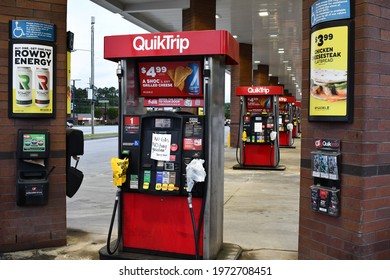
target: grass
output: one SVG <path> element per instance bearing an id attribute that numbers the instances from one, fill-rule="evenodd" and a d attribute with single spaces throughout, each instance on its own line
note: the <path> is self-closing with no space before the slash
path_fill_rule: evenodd
<path id="1" fill-rule="evenodd" d="M 97 134 L 84 134 L 84 140 L 99 139 L 103 138 L 116 137 L 118 136 L 118 133 L 104 133 L 100 134 L 101 133 Z"/>

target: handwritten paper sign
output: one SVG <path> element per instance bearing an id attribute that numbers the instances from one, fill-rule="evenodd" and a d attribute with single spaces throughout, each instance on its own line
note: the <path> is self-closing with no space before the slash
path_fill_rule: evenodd
<path id="1" fill-rule="evenodd" d="M 153 133 L 152 137 L 151 154 L 151 159 L 163 161 L 169 161 L 170 159 L 171 134 L 161 134 Z"/>

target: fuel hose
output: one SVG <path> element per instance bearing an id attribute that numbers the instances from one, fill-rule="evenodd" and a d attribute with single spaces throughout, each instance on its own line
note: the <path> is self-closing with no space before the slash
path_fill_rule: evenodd
<path id="1" fill-rule="evenodd" d="M 118 237 L 113 250 L 111 250 L 111 237 L 114 224 L 116 215 L 116 213 L 119 203 L 120 192 L 120 188 L 118 188 L 116 194 L 116 196 L 113 211 L 110 224 L 107 240 L 107 251 L 109 255 L 112 255 L 118 250 L 120 242 L 121 236 L 121 223 L 118 218 Z"/>

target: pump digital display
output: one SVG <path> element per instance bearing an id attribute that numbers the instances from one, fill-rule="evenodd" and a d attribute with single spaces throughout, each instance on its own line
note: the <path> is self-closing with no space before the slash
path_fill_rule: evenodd
<path id="1" fill-rule="evenodd" d="M 46 135 L 44 134 L 24 134 L 23 137 L 23 152 L 45 152 L 46 150 Z"/>
<path id="2" fill-rule="evenodd" d="M 161 119 L 163 118 L 156 118 L 155 121 L 155 128 L 171 128 L 171 119 L 167 118 Z"/>

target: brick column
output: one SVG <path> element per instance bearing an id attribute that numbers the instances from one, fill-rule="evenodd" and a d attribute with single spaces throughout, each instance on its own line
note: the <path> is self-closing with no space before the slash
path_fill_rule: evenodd
<path id="1" fill-rule="evenodd" d="M 205 30 L 215 30 L 216 26 L 216 21 L 215 17 L 216 11 L 216 1 L 214 0 L 209 1 L 205 0 L 190 0 L 190 8 L 183 10 L 182 15 L 182 31 Z M 191 112 L 189 113 L 197 114 L 197 108 L 182 108 L 182 111 Z"/>
<path id="2" fill-rule="evenodd" d="M 183 10 L 182 17 L 182 31 L 203 30 L 215 30 L 216 26 L 216 21 L 215 17 L 216 11 L 216 0 L 190 0 L 190 9 Z"/>
<path id="3" fill-rule="evenodd" d="M 252 45 L 248 44 L 240 43 L 240 52 L 239 50 L 240 58 L 240 64 L 236 66 L 231 66 L 231 103 L 230 107 L 231 111 L 231 122 L 230 126 L 231 138 L 231 147 L 237 147 L 238 143 L 237 140 L 238 136 L 240 112 L 240 98 L 235 95 L 236 87 L 241 86 L 252 86 Z"/>
<path id="4" fill-rule="evenodd" d="M 390 104 L 390 97 L 388 89 L 390 85 L 390 55 L 389 51 L 390 31 L 389 23 L 390 9 L 388 2 L 381 0 L 356 0 L 353 9 L 355 13 L 355 54 L 349 54 L 355 56 L 354 113 L 353 123 L 308 122 L 309 70 L 310 59 L 309 55 L 310 29 L 310 7 L 316 0 L 303 0 L 303 73 L 302 125 L 303 129 L 302 138 L 300 200 L 299 247 L 299 259 L 390 259 L 390 122 L 389 118 Z M 339 217 L 332 217 L 311 211 L 310 186 L 313 182 L 311 174 L 311 157 L 310 153 L 313 149 L 314 141 L 317 138 L 341 139 L 341 213 Z"/>
<path id="5" fill-rule="evenodd" d="M 270 77 L 269 78 L 269 84 L 270 86 L 274 86 L 279 85 L 278 81 L 278 77 L 276 76 L 272 76 Z"/>
<path id="6" fill-rule="evenodd" d="M 51 1 L 1 1 L 0 6 L 0 78 L 1 82 L 0 91 L 0 207 L 0 252 L 4 252 L 65 245 L 67 232 L 66 227 L 66 177 L 65 173 L 66 121 L 67 72 L 66 39 L 66 23 L 67 1 L 63 0 Z M 55 59 L 56 65 L 55 73 L 56 119 L 8 119 L 8 73 L 11 63 L 8 56 L 9 20 L 33 20 L 56 24 L 56 55 Z M 28 129 L 35 129 L 40 128 L 49 130 L 51 139 L 50 148 L 50 157 L 48 161 L 49 167 L 57 166 L 49 178 L 49 195 L 48 204 L 44 206 L 28 207 L 20 207 L 16 205 L 16 162 L 15 155 L 17 139 L 17 132 L 19 128 Z"/>
<path id="7" fill-rule="evenodd" d="M 258 65 L 256 70 L 253 71 L 253 85 L 260 86 L 268 86 L 269 84 L 269 65 Z"/>

